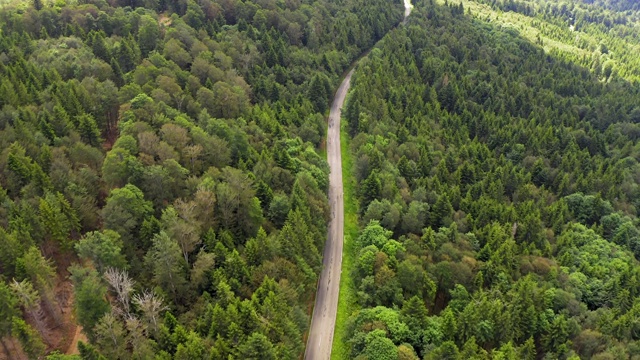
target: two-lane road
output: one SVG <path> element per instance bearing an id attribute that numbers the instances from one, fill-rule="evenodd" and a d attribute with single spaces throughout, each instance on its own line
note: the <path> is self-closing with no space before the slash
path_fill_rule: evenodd
<path id="1" fill-rule="evenodd" d="M 329 202 L 332 216 L 323 255 L 323 268 L 320 276 L 305 354 L 305 360 L 330 360 L 335 326 L 339 293 L 343 246 L 344 222 L 343 188 L 340 134 L 341 109 L 350 86 L 350 81 L 354 70 L 352 69 L 343 80 L 334 97 L 330 111 L 327 138 L 327 159 L 330 169 L 330 175 Z M 412 8 L 410 0 L 404 0 L 405 12 L 403 23 L 405 25 Z"/>

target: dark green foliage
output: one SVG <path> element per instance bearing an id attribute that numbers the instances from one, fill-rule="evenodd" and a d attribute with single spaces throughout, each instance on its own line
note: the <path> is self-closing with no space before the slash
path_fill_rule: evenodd
<path id="1" fill-rule="evenodd" d="M 18 301 L 17 299 L 9 287 L 3 281 L 0 285 L 0 320 L 0 333 L 3 337 L 11 334 L 12 324 L 12 319 L 18 315 Z"/>
<path id="2" fill-rule="evenodd" d="M 329 99 L 330 95 L 332 95 L 328 77 L 325 75 L 315 75 L 311 80 L 310 87 L 308 93 L 308 97 L 314 106 L 315 111 L 323 113 L 328 109 Z"/>
<path id="3" fill-rule="evenodd" d="M 105 360 L 106 358 L 99 353 L 91 344 L 83 343 L 85 342 L 80 341 L 78 344 L 78 349 L 82 360 Z"/>
<path id="4" fill-rule="evenodd" d="M 637 61 L 626 48 L 637 45 L 638 30 L 629 25 L 638 17 L 637 6 L 615 1 L 576 2 L 478 0 L 437 6 L 436 1 L 418 1 L 407 25 L 389 33 L 357 67 L 344 111 L 354 163 L 350 174 L 356 181 L 363 227 L 354 252 L 355 263 L 351 273 L 360 309 L 351 315 L 345 341 L 351 345 L 351 358 L 483 359 L 600 358 L 636 356 L 636 328 L 631 322 L 640 302 L 638 287 L 640 240 L 637 217 L 639 201 L 635 177 L 639 168 L 635 156 L 637 104 L 639 100 Z M 554 40 L 553 47 L 527 41 L 532 31 Z M 514 22 L 516 31 L 495 25 L 497 15 Z M 611 61 L 612 47 L 618 48 L 617 61 Z M 580 43 L 584 34 L 599 40 Z"/>
<path id="5" fill-rule="evenodd" d="M 308 324 L 308 302 L 316 288 L 329 214 L 326 193 L 329 187 L 328 165 L 321 155 L 326 125 L 324 117 L 336 85 L 352 61 L 401 20 L 401 2 L 348 0 L 344 2 L 315 0 L 301 4 L 269 4 L 251 0 L 242 2 L 180 1 L 34 2 L 32 8 L 5 6 L 0 24 L 0 263 L 3 285 L 15 277 L 34 287 L 27 295 L 41 300 L 22 310 L 48 342 L 47 326 L 70 329 L 71 314 L 63 313 L 57 290 L 68 287 L 64 274 L 72 261 L 83 263 L 70 268 L 75 295 L 75 319 L 82 325 L 91 343 L 78 346 L 83 359 L 251 358 L 296 359 L 304 353 L 303 335 Z M 37 358 L 44 349 L 37 334 L 21 322 L 13 327 L 31 358 Z M 385 297 L 397 299 L 401 289 L 391 283 Z M 19 318 L 7 297 L 7 322 Z M 403 250 L 391 243 L 384 251 L 395 256 Z"/>
<path id="6" fill-rule="evenodd" d="M 381 193 L 382 187 L 381 182 L 378 176 L 377 172 L 374 171 L 365 179 L 361 186 L 362 208 L 366 208 L 371 202 L 375 200 L 379 200 Z"/>
<path id="7" fill-rule="evenodd" d="M 78 267 L 73 267 L 69 269 L 74 286 L 75 300 L 75 311 L 79 324 L 83 326 L 84 332 L 88 335 L 90 339 L 94 339 L 94 328 L 103 315 L 109 311 L 110 307 L 106 297 L 107 290 L 105 285 L 101 282 L 100 275 L 94 270 L 90 270 Z"/>
<path id="8" fill-rule="evenodd" d="M 138 32 L 138 42 L 141 53 L 141 55 L 145 57 L 156 48 L 158 42 L 160 37 L 160 31 L 156 20 L 149 16 L 145 16 L 141 18 L 141 26 Z M 123 60 L 125 67 L 128 69 L 132 59 L 127 58 L 132 50 L 129 44 L 121 45 L 122 62 Z"/>
<path id="9" fill-rule="evenodd" d="M 240 356 L 245 359 L 257 360 L 259 359 L 272 360 L 276 360 L 276 354 L 272 344 L 264 335 L 258 333 L 254 333 L 249 336 L 245 343 L 240 346 L 239 353 Z"/>

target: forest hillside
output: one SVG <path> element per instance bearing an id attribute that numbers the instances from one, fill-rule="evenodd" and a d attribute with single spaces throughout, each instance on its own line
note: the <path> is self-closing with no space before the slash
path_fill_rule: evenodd
<path id="1" fill-rule="evenodd" d="M 359 231 L 342 276 L 351 279 L 355 311 L 348 314 L 342 341 L 350 358 L 362 360 L 449 359 L 640 359 L 640 144 L 640 8 L 635 0 L 418 0 L 407 24 L 398 27 L 404 8 L 400 0 L 47 0 L 1 1 L 0 9 L 0 358 L 66 360 L 110 359 L 300 359 L 303 355 L 330 214 L 327 197 L 329 178 L 324 152 L 328 104 L 345 71 L 365 50 L 375 47 L 356 69 L 342 116 L 350 167 L 343 174 L 355 187 L 358 222 L 344 225 Z"/>
<path id="2" fill-rule="evenodd" d="M 353 254 L 352 276 L 358 309 L 350 316 L 344 341 L 350 345 L 350 359 L 640 359 L 639 333 L 640 295 L 639 167 L 640 101 L 637 58 L 639 42 L 637 5 L 632 1 L 443 1 L 418 0 L 407 26 L 391 31 L 356 69 L 345 111 L 361 225 Z"/>
<path id="3" fill-rule="evenodd" d="M 342 73 L 352 61 L 402 19 L 402 3 L 384 0 L 313 1 L 229 0 L 125 0 L 37 1 L 4 4 L 0 14 L 0 352 L 7 359 L 98 359 L 299 359 L 303 351 L 326 233 L 328 168 L 323 155 L 327 105 Z M 84 340 L 75 348 L 76 333 Z M 63 355 L 78 350 L 79 356 Z"/>

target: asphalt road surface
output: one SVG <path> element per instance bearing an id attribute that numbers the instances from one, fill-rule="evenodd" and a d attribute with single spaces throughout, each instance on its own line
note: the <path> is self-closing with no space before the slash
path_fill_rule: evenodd
<path id="1" fill-rule="evenodd" d="M 344 79 L 335 95 L 330 111 L 327 141 L 327 158 L 330 169 L 330 178 L 329 199 L 332 218 L 329 226 L 327 239 L 324 250 L 323 261 L 323 267 L 318 285 L 312 319 L 305 355 L 305 359 L 310 360 L 330 359 L 337 310 L 343 246 L 344 222 L 342 167 L 340 144 L 340 129 L 341 109 L 346 95 L 349 89 L 351 77 L 354 70 L 351 70 Z"/>
<path id="2" fill-rule="evenodd" d="M 339 292 L 343 248 L 344 220 L 342 167 L 340 144 L 340 131 L 341 109 L 350 86 L 350 81 L 354 70 L 352 69 L 346 76 L 335 94 L 330 110 L 327 140 L 327 159 L 330 169 L 330 178 L 329 199 L 332 218 L 329 227 L 323 257 L 323 268 L 320 276 L 305 354 L 305 360 L 330 360 L 335 326 Z M 409 15 L 412 7 L 409 0 L 404 0 L 405 8 L 404 24 Z"/>

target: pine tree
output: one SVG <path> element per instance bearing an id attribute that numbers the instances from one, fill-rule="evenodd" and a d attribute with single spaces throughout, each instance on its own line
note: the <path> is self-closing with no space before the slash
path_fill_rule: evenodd
<path id="1" fill-rule="evenodd" d="M 60 192 L 55 194 L 48 192 L 44 198 L 40 199 L 39 210 L 43 225 L 47 233 L 48 238 L 61 244 L 63 249 L 69 250 L 71 246 L 70 237 L 81 229 L 79 219 L 69 203 Z"/>
<path id="2" fill-rule="evenodd" d="M 125 332 L 124 326 L 120 320 L 110 313 L 106 313 L 100 320 L 94 329 L 95 335 L 95 344 L 99 351 L 108 359 L 119 359 L 126 358 L 127 353 L 126 349 Z"/>
<path id="3" fill-rule="evenodd" d="M 106 296 L 107 291 L 98 274 L 95 270 L 91 270 L 77 266 L 73 266 L 69 268 L 74 285 L 75 303 L 75 313 L 79 322 L 90 339 L 95 339 L 93 330 L 95 326 L 99 321 L 110 309 Z"/>
<path id="4" fill-rule="evenodd" d="M 526 360 L 535 360 L 536 358 L 536 350 L 535 343 L 533 337 L 531 337 L 518 349 L 519 359 Z"/>
<path id="5" fill-rule="evenodd" d="M 169 237 L 167 233 L 163 231 L 156 235 L 153 241 L 153 245 L 145 257 L 145 264 L 152 270 L 154 283 L 171 295 L 172 299 L 176 302 L 185 295 L 184 291 L 187 286 L 185 268 L 186 265 L 179 246 L 177 242 Z"/>
<path id="6" fill-rule="evenodd" d="M 99 146 L 101 141 L 100 134 L 100 130 L 93 116 L 85 113 L 77 117 L 77 128 L 83 140 L 88 144 L 94 146 Z"/>
<path id="7" fill-rule="evenodd" d="M 126 73 L 134 69 L 136 65 L 137 61 L 136 53 L 135 52 L 131 45 L 131 41 L 128 39 L 122 39 L 118 48 L 117 53 L 117 60 L 123 72 Z"/>
<path id="8" fill-rule="evenodd" d="M 414 296 L 408 300 L 404 302 L 401 312 L 400 312 L 405 322 L 413 332 L 418 332 L 421 330 L 426 328 L 427 324 L 428 312 L 426 307 L 422 299 L 418 296 Z"/>
<path id="9" fill-rule="evenodd" d="M 453 312 L 449 307 L 441 314 L 442 323 L 441 327 L 443 335 L 445 340 L 455 341 L 458 333 L 457 332 L 458 326 L 457 321 Z"/>
<path id="10" fill-rule="evenodd" d="M 101 31 L 95 32 L 93 34 L 88 36 L 92 37 L 91 47 L 92 45 L 92 50 L 95 56 L 100 59 L 106 62 L 109 62 L 111 58 L 110 52 L 106 45 L 104 33 Z"/>
<path id="11" fill-rule="evenodd" d="M 11 334 L 12 320 L 14 317 L 19 315 L 18 308 L 18 300 L 15 295 L 10 288 L 4 281 L 0 281 L 0 339 L 3 339 Z"/>
<path id="12" fill-rule="evenodd" d="M 45 137 L 50 140 L 51 144 L 55 138 L 55 133 L 52 126 L 51 127 L 50 117 L 49 113 L 45 110 L 45 111 L 41 113 L 43 115 L 39 116 L 39 121 L 38 126 L 40 130 Z"/>
<path id="13" fill-rule="evenodd" d="M 92 345 L 88 343 L 82 341 L 78 341 L 78 349 L 80 356 L 82 360 L 108 360 L 104 356 L 100 354 L 96 348 Z"/>
<path id="14" fill-rule="evenodd" d="M 257 360 L 261 359 L 268 360 L 274 360 L 277 358 L 275 350 L 272 344 L 267 337 L 262 334 L 258 333 L 252 333 L 247 339 L 239 348 L 240 357 L 244 359 L 251 360 Z"/>
<path id="15" fill-rule="evenodd" d="M 19 261 L 26 277 L 29 278 L 42 300 L 49 314 L 54 320 L 57 325 L 62 324 L 61 310 L 54 293 L 54 287 L 56 279 L 56 275 L 55 268 L 52 261 L 44 257 L 38 248 L 32 246 Z"/>
<path id="16" fill-rule="evenodd" d="M 40 359 L 44 354 L 45 346 L 37 332 L 23 320 L 14 316 L 12 326 L 12 336 L 18 339 L 24 351 L 30 359 Z"/>
<path id="17" fill-rule="evenodd" d="M 328 80 L 325 75 L 316 74 L 311 80 L 309 87 L 308 96 L 314 106 L 315 111 L 321 113 L 325 113 L 328 107 L 328 98 L 329 94 L 327 91 L 326 83 L 328 83 Z"/>
<path id="18" fill-rule="evenodd" d="M 438 229 L 443 226 L 446 226 L 451 221 L 451 217 L 453 213 L 453 208 L 446 194 L 440 195 L 434 205 L 430 215 L 431 220 L 430 222 L 433 228 Z"/>
<path id="19" fill-rule="evenodd" d="M 113 73 L 113 80 L 116 86 L 118 87 L 122 87 L 125 83 L 124 79 L 124 75 L 121 68 L 120 64 L 118 63 L 114 57 L 113 56 L 110 60 L 110 65 L 112 69 Z"/>
<path id="20" fill-rule="evenodd" d="M 53 109 L 53 114 L 49 119 L 50 125 L 54 132 L 57 137 L 62 137 L 68 134 L 68 130 L 70 125 L 70 120 L 68 115 L 65 109 L 60 104 L 56 104 Z"/>
<path id="21" fill-rule="evenodd" d="M 361 187 L 361 191 L 362 204 L 361 208 L 365 210 L 371 202 L 376 199 L 380 199 L 382 189 L 382 185 L 377 172 L 373 171 L 362 183 Z"/>

